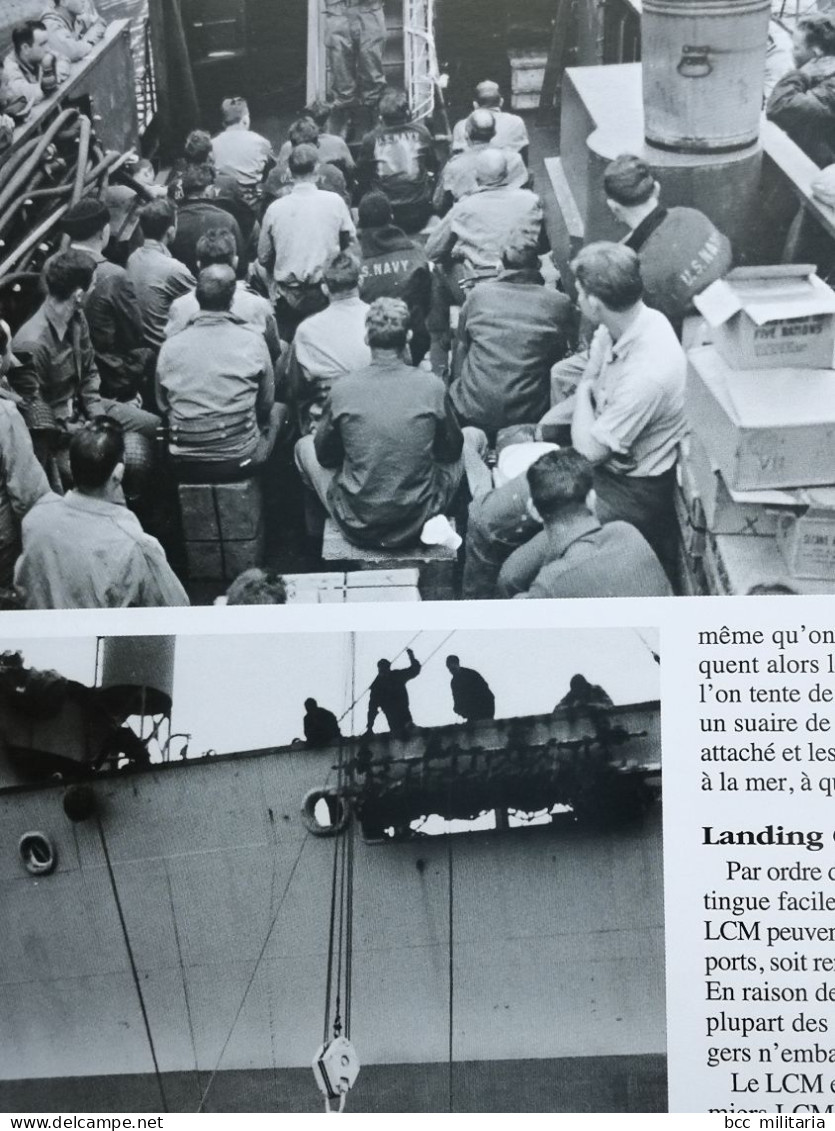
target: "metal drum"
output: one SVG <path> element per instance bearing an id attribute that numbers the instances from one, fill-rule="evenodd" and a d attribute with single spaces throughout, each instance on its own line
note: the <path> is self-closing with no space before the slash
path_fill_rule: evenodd
<path id="1" fill-rule="evenodd" d="M 769 0 L 643 0 L 642 31 L 643 89 L 646 142 L 668 151 L 697 154 L 729 153 L 752 145 L 758 139 L 762 104 L 765 62 L 771 5 Z"/>
<path id="2" fill-rule="evenodd" d="M 125 715 L 142 714 L 150 715 L 171 713 L 175 652 L 175 638 L 167 636 L 113 636 L 104 639 L 101 682 L 100 686 L 110 708 Z"/>

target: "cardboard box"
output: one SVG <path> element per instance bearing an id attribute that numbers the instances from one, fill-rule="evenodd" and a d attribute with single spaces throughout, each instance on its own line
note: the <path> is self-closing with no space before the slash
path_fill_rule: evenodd
<path id="1" fill-rule="evenodd" d="M 714 533 L 766 537 L 774 537 L 777 533 L 781 514 L 791 516 L 803 509 L 804 503 L 797 492 L 770 490 L 740 492 L 728 487 L 721 472 L 709 455 L 698 435 L 691 434 L 680 455 L 679 472 L 685 497 L 692 496 L 687 505 L 692 521 L 700 514 L 702 529 Z"/>
<path id="2" fill-rule="evenodd" d="M 777 265 L 765 267 L 738 268 L 694 297 L 694 304 L 714 331 L 713 340 L 717 349 L 730 365 L 738 369 L 754 369 L 794 367 L 813 368 L 832 368 L 835 349 L 835 292 L 816 276 L 814 265 Z"/>
<path id="3" fill-rule="evenodd" d="M 690 351 L 686 395 L 686 413 L 693 432 L 701 439 L 709 455 L 722 474 L 729 490 L 748 491 L 830 485 L 835 481 L 835 371 L 818 369 L 778 370 L 756 373 L 734 370 L 723 360 L 713 346 Z"/>
<path id="4" fill-rule="evenodd" d="M 710 594 L 746 596 L 755 586 L 783 586 L 795 593 L 832 595 L 835 591 L 835 582 L 796 578 L 791 575 L 775 538 L 755 538 L 736 535 L 719 535 L 707 534 L 706 539 L 706 552 L 703 561 L 707 588 Z"/>
<path id="5" fill-rule="evenodd" d="M 288 604 L 311 603 L 335 603 L 397 601 L 417 602 L 421 600 L 418 588 L 419 572 L 417 568 L 387 570 L 371 570 L 352 572 L 337 572 L 285 575 L 288 593 Z"/>
<path id="6" fill-rule="evenodd" d="M 808 490 L 802 493 L 808 508 L 804 514 L 787 516 L 780 520 L 777 535 L 777 540 L 787 566 L 794 577 L 835 581 L 835 488 Z"/>

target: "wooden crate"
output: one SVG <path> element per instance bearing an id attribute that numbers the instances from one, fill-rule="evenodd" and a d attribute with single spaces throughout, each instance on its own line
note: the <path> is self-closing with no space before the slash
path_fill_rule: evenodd
<path id="1" fill-rule="evenodd" d="M 422 600 L 454 600 L 454 572 L 457 559 L 456 551 L 444 546 L 428 546 L 418 545 L 402 549 L 372 549 L 357 547 L 348 542 L 333 520 L 328 519 L 325 525 L 322 553 L 323 560 L 353 565 L 358 570 L 390 570 L 418 569 L 420 578 L 419 585 Z"/>
<path id="2" fill-rule="evenodd" d="M 263 563 L 264 537 L 261 487 L 257 480 L 251 479 L 239 483 L 221 484 L 181 484 L 178 488 L 187 569 L 190 580 L 230 582 L 245 570 Z"/>

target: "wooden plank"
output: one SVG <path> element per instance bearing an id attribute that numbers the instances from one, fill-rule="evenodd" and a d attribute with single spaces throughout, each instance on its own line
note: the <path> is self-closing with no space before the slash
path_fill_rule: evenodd
<path id="1" fill-rule="evenodd" d="M 345 575 L 347 588 L 363 588 L 387 586 L 396 587 L 402 587 L 417 586 L 419 578 L 419 568 L 402 568 L 400 569 L 378 570 L 367 570 L 350 572 Z"/>
<path id="2" fill-rule="evenodd" d="M 557 157 L 551 157 L 544 160 L 545 167 L 567 231 L 571 241 L 585 242 L 585 225 L 565 173 L 561 158 Z"/>
<path id="3" fill-rule="evenodd" d="M 322 558 L 326 561 L 370 562 L 387 563 L 389 569 L 397 563 L 455 561 L 457 557 L 456 551 L 444 546 L 424 546 L 419 544 L 415 546 L 401 549 L 371 549 L 354 546 L 347 540 L 333 521 L 329 518 L 325 525 L 322 552 Z"/>
<path id="4" fill-rule="evenodd" d="M 416 587 L 398 586 L 369 589 L 345 589 L 345 603 L 364 602 L 404 602 L 413 603 L 422 601 L 419 591 Z"/>
<path id="5" fill-rule="evenodd" d="M 782 129 L 774 123 L 764 119 L 762 124 L 761 141 L 765 153 L 787 179 L 802 205 L 824 228 L 830 237 L 835 239 L 835 208 L 825 205 L 812 195 L 811 184 L 821 173 L 820 168 L 802 151 Z"/>

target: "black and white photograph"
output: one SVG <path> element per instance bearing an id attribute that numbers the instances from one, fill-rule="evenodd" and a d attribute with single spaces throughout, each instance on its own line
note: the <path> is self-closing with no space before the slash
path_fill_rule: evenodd
<path id="1" fill-rule="evenodd" d="M 0 606 L 13 610 L 319 602 L 824 593 L 835 586 L 835 368 L 835 10 L 828 0 L 15 0 L 4 0 L 0 23 Z"/>
<path id="2" fill-rule="evenodd" d="M 653 628 L 486 630 L 4 637 L 0 661 L 0 1107 L 4 1112 L 665 1112 L 667 1095 L 658 630 Z"/>

